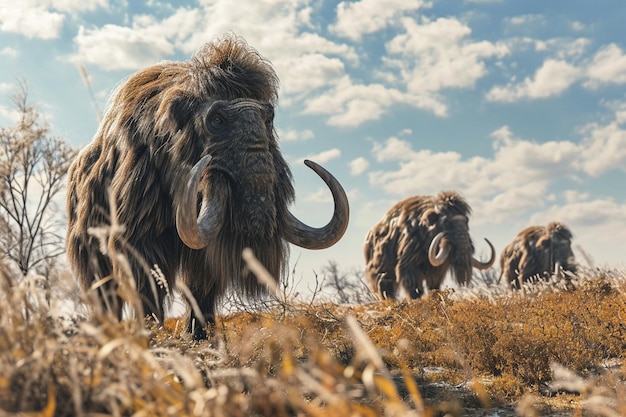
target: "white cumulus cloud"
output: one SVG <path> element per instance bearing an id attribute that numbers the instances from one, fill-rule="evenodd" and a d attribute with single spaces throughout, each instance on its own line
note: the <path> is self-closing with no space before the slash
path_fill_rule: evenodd
<path id="1" fill-rule="evenodd" d="M 305 107 L 305 114 L 324 114 L 329 115 L 328 124 L 338 126 L 358 126 L 366 121 L 379 119 L 385 112 L 388 107 L 395 103 L 409 103 L 412 99 L 407 95 L 395 89 L 391 89 L 381 84 L 364 85 L 359 83 L 355 85 L 349 77 L 345 76 L 336 86 L 320 95 L 307 100 Z"/>
<path id="2" fill-rule="evenodd" d="M 99 9 L 106 9 L 110 7 L 109 0 L 13 0 L 5 0 L 0 3 L 0 31 L 19 34 L 30 39 L 37 39 L 50 40 L 59 38 L 67 15 L 74 16 L 84 12 L 92 12 Z"/>
<path id="3" fill-rule="evenodd" d="M 437 152 L 427 149 L 415 150 L 409 142 L 393 137 L 373 145 L 372 154 L 378 162 L 397 162 L 397 168 L 385 171 L 372 171 L 369 175 L 370 185 L 381 188 L 391 195 L 433 194 L 443 189 L 458 189 L 477 203 L 483 220 L 498 221 L 533 210 L 544 208 L 549 204 L 548 194 L 551 187 L 558 181 L 576 181 L 582 176 L 595 176 L 612 169 L 622 169 L 626 161 L 626 136 L 626 131 L 619 124 L 619 111 L 614 120 L 604 125 L 590 125 L 581 130 L 582 138 L 581 142 L 567 141 L 549 141 L 540 143 L 515 137 L 506 125 L 492 132 L 494 153 L 490 156 L 466 156 L 454 151 L 443 151 Z M 584 200 L 584 195 L 570 193 L 562 197 L 569 202 Z"/>
<path id="4" fill-rule="evenodd" d="M 388 0 L 383 2 L 378 0 L 362 0 L 354 2 L 342 2 L 338 4 L 336 8 L 337 20 L 335 24 L 330 27 L 331 31 L 339 35 L 355 41 L 359 41 L 363 35 L 377 32 L 385 28 L 399 16 L 409 12 L 413 12 L 425 7 L 430 7 L 430 4 L 422 0 Z"/>
<path id="5" fill-rule="evenodd" d="M 314 133 L 310 130 L 306 129 L 301 131 L 292 129 L 284 130 L 278 129 L 278 135 L 281 141 L 290 142 L 310 140 L 310 139 L 314 138 Z"/>
<path id="6" fill-rule="evenodd" d="M 130 28 L 113 25 L 106 25 L 98 29 L 88 29 L 81 27 L 77 36 L 74 41 L 79 52 L 72 58 L 78 62 L 96 65 L 105 70 L 137 70 L 154 64 L 164 59 L 175 51 L 172 43 L 166 38 L 162 36 L 155 37 L 147 31 L 135 30 Z"/>
<path id="7" fill-rule="evenodd" d="M 533 215 L 530 220 L 533 224 L 545 224 L 556 219 L 566 224 L 572 229 L 575 239 L 579 242 L 602 240 L 622 241 L 620 245 L 624 245 L 623 241 L 626 237 L 626 229 L 622 228 L 626 220 L 626 204 L 620 204 L 610 198 L 599 198 L 601 199 L 572 201 L 560 205 L 556 204 L 539 213 Z"/>
<path id="8" fill-rule="evenodd" d="M 626 170 L 626 102 L 615 107 L 613 117 L 604 123 L 591 123 L 579 129 L 580 137 L 578 141 L 572 140 L 537 142 L 516 137 L 508 126 L 503 126 L 491 132 L 493 154 L 485 156 L 466 156 L 454 151 L 434 151 L 427 149 L 416 150 L 410 142 L 394 137 L 373 144 L 371 152 L 378 163 L 397 163 L 397 168 L 384 171 L 370 169 L 369 180 L 371 186 L 384 190 L 388 195 L 403 196 L 418 194 L 433 194 L 445 189 L 457 189 L 474 202 L 477 223 L 496 223 L 533 212 L 542 212 L 575 222 L 590 217 L 586 212 L 598 202 L 589 201 L 589 193 L 572 190 L 562 190 L 556 195 L 550 189 L 561 183 L 579 183 L 587 178 L 597 177 L 612 170 Z M 576 211 L 562 216 L 551 212 L 552 208 L 565 206 Z M 615 203 L 604 201 L 601 212 L 608 213 L 621 207 Z M 573 216 L 581 216 L 577 221 Z"/>
<path id="9" fill-rule="evenodd" d="M 5 1 L 0 8 L 0 31 L 19 34 L 27 38 L 35 38 L 47 40 L 59 38 L 65 18 L 63 14 L 49 10 L 45 7 L 29 1 Z"/>
<path id="10" fill-rule="evenodd" d="M 585 85 L 588 87 L 596 87 L 600 84 L 622 84 L 626 83 L 626 55 L 618 45 L 614 44 L 609 44 L 595 54 L 591 63 L 587 69 L 587 74 L 588 80 Z"/>
<path id="11" fill-rule="evenodd" d="M 339 158 L 341 155 L 341 151 L 337 148 L 333 148 L 328 150 L 320 152 L 321 153 L 307 155 L 305 158 L 302 158 L 298 161 L 302 161 L 305 159 L 311 160 L 319 164 L 324 164 L 332 160 Z"/>
<path id="12" fill-rule="evenodd" d="M 159 21 L 150 16 L 144 15 L 135 16 L 130 27 L 108 24 L 98 28 L 90 28 L 80 27 L 78 35 L 74 39 L 77 52 L 72 58 L 75 62 L 94 64 L 105 70 L 137 70 L 154 64 L 163 60 L 174 53 L 176 45 L 184 41 L 189 35 L 195 25 L 199 24 L 201 18 L 193 9 L 179 9 L 167 18 Z"/>
<path id="13" fill-rule="evenodd" d="M 532 78 L 527 78 L 521 83 L 512 83 L 505 86 L 497 86 L 492 88 L 486 95 L 487 100 L 492 101 L 514 102 L 523 99 L 534 99 L 545 98 L 561 94 L 582 77 L 582 70 L 562 60 L 547 59 Z"/>
<path id="14" fill-rule="evenodd" d="M 356 176 L 363 174 L 368 168 L 370 164 L 368 160 L 362 157 L 358 157 L 348 163 L 350 170 L 351 175 Z"/>
<path id="15" fill-rule="evenodd" d="M 2 56 L 13 57 L 17 57 L 19 54 L 18 50 L 14 48 L 10 47 L 5 47 L 1 49 L 0 50 L 0 55 Z"/>
<path id="16" fill-rule="evenodd" d="M 435 20 L 422 19 L 420 23 L 413 19 L 406 18 L 402 20 L 405 32 L 392 39 L 386 46 L 388 52 L 393 56 L 399 57 L 393 62 L 401 68 L 401 73 L 409 92 L 419 94 L 450 88 L 464 88 L 473 87 L 476 81 L 486 74 L 485 59 L 505 56 L 510 52 L 504 44 L 496 44 L 486 41 L 473 41 L 468 38 L 471 33 L 470 27 L 455 18 L 439 18 Z"/>
<path id="17" fill-rule="evenodd" d="M 605 124 L 597 123 L 592 123 L 581 128 L 581 132 L 585 137 L 584 148 L 584 158 L 581 164 L 581 168 L 589 175 L 594 176 L 598 176 L 612 169 L 619 169 L 626 170 L 626 102 L 615 111 L 615 115 L 614 119 Z"/>

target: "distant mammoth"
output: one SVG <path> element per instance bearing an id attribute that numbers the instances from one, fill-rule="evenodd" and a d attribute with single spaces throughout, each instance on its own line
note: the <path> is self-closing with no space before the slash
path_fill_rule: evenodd
<path id="1" fill-rule="evenodd" d="M 67 252 L 73 269 L 87 290 L 98 283 L 100 303 L 120 318 L 123 300 L 110 276 L 114 273 L 111 261 L 90 229 L 110 224 L 109 214 L 115 206 L 115 215 L 125 231 L 107 244 L 127 256 L 146 313 L 163 320 L 165 291 L 154 283 L 150 275 L 157 266 L 171 290 L 177 277 L 187 284 L 203 315 L 192 314 L 188 330 L 198 339 L 207 337 L 202 322 L 214 323 L 216 307 L 229 288 L 249 297 L 259 297 L 265 290 L 245 267 L 240 253 L 248 246 L 273 276 L 279 279 L 284 275 L 288 256 L 288 242 L 309 249 L 329 248 L 341 238 L 347 227 L 349 216 L 348 202 L 341 184 L 325 169 L 310 160 L 304 162 L 326 182 L 334 199 L 334 215 L 326 226 L 314 229 L 298 220 L 288 209 L 295 197 L 291 171 L 279 149 L 274 123 L 274 109 L 278 100 L 278 79 L 271 64 L 239 37 L 227 35 L 203 46 L 190 60 L 182 62 L 164 62 L 135 73 L 118 88 L 92 142 L 81 153 L 70 169 L 67 202 L 68 219 Z"/>
<path id="2" fill-rule="evenodd" d="M 392 207 L 379 222 L 371 229 L 366 238 L 364 248 L 366 267 L 365 273 L 368 286 L 380 299 L 395 299 L 400 288 L 409 298 L 419 298 L 425 293 L 425 287 L 431 290 L 440 289 L 448 270 L 452 272 L 458 284 L 465 285 L 470 282 L 472 275 L 472 268 L 485 269 L 492 267 L 495 257 L 495 250 L 489 240 L 485 239 L 491 249 L 490 261 L 483 262 L 473 258 L 474 248 L 469 232 L 468 221 L 471 210 L 466 201 L 455 191 L 446 191 L 434 196 L 413 196 L 399 202 Z"/>
<path id="3" fill-rule="evenodd" d="M 505 277 L 510 286 L 519 290 L 524 283 L 534 279 L 547 279 L 554 273 L 558 274 L 565 270 L 575 275 L 577 269 L 577 265 L 571 246 L 573 236 L 569 228 L 560 222 L 552 222 L 545 226 L 530 226 L 520 231 L 511 243 L 504 248 L 500 257 L 501 277 Z"/>

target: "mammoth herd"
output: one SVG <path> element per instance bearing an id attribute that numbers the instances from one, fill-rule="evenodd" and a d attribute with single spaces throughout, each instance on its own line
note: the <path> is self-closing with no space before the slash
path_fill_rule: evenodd
<path id="1" fill-rule="evenodd" d="M 67 253 L 72 269 L 84 288 L 95 295 L 95 306 L 121 319 L 126 295 L 116 275 L 129 275 L 140 296 L 144 313 L 163 321 L 168 289 L 175 288 L 177 280 L 184 283 L 199 307 L 192 309 L 188 330 L 197 339 L 207 338 L 205 323 L 214 323 L 216 308 L 229 289 L 248 297 L 259 297 L 265 290 L 247 268 L 240 254 L 248 247 L 274 277 L 284 276 L 288 257 L 288 242 L 310 250 L 330 247 L 343 237 L 349 221 L 349 203 L 343 188 L 331 173 L 312 161 L 304 161 L 327 185 L 335 203 L 330 223 L 318 229 L 300 222 L 287 208 L 296 199 L 291 171 L 280 151 L 274 124 L 274 111 L 278 98 L 278 79 L 271 64 L 239 37 L 229 34 L 205 45 L 186 62 L 163 62 L 133 74 L 114 93 L 93 141 L 81 151 L 69 170 L 67 201 Z M 366 237 L 365 250 L 367 284 L 381 298 L 395 298 L 401 293 L 412 298 L 421 297 L 426 289 L 438 289 L 449 271 L 461 285 L 470 283 L 473 268 L 489 269 L 495 261 L 495 249 L 487 239 L 492 254 L 487 262 L 476 259 L 468 225 L 470 205 L 456 192 L 443 192 L 436 196 L 414 196 L 395 204 Z M 534 276 L 552 272 L 556 266 L 573 272 L 577 271 L 570 245 L 572 236 L 565 226 L 554 222 L 546 227 L 525 228 L 501 254 L 502 275 L 515 287 Z M 153 277 L 157 271 L 163 281 L 157 285 Z M 104 227 L 120 223 L 119 229 Z M 117 262 L 119 254 L 126 262 Z"/>
<path id="2" fill-rule="evenodd" d="M 366 263 L 365 272 L 366 282 L 372 292 L 380 299 L 395 299 L 399 293 L 409 298 L 420 298 L 424 293 L 424 285 L 431 290 L 439 289 L 449 271 L 460 286 L 470 282 L 474 269 L 482 270 L 490 268 L 495 260 L 495 249 L 489 240 L 485 239 L 490 248 L 491 254 L 488 261 L 480 261 L 474 257 L 475 250 L 468 228 L 470 208 L 466 201 L 456 192 L 446 191 L 434 196 L 412 196 L 395 204 L 369 232 L 365 240 L 364 253 Z M 576 273 L 577 269 L 575 258 L 571 248 L 572 232 L 560 222 L 553 222 L 545 226 L 531 226 L 520 231 L 509 245 L 505 247 L 500 256 L 501 275 L 511 288 L 518 289 L 525 283 L 535 280 L 549 278 L 553 274 Z"/>

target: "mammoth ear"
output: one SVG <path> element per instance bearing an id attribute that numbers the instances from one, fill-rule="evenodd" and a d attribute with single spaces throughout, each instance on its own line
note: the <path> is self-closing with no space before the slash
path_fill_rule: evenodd
<path id="1" fill-rule="evenodd" d="M 174 132 L 184 128 L 190 121 L 195 107 L 193 99 L 180 90 L 171 90 L 164 95 L 157 111 L 156 120 L 157 127 L 160 132 Z"/>
<path id="2" fill-rule="evenodd" d="M 420 225 L 421 225 L 428 228 L 429 230 L 433 230 L 437 225 L 440 216 L 438 212 L 433 209 L 427 209 L 422 215 L 420 221 Z"/>
<path id="3" fill-rule="evenodd" d="M 550 236 L 541 236 L 537 241 L 535 246 L 538 248 L 547 248 L 550 246 L 550 242 L 551 240 Z"/>

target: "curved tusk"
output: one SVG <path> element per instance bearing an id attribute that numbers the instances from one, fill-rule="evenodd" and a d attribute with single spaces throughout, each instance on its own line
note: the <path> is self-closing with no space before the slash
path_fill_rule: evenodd
<path id="1" fill-rule="evenodd" d="M 450 251 L 450 247 L 444 239 L 443 245 L 440 246 L 440 243 L 444 236 L 443 232 L 439 232 L 433 239 L 429 247 L 428 255 L 429 261 L 433 267 L 437 267 L 443 264 L 447 259 Z"/>
<path id="2" fill-rule="evenodd" d="M 181 197 L 176 207 L 176 226 L 179 236 L 185 245 L 193 249 L 199 249 L 203 248 L 207 245 L 209 240 L 221 222 L 221 211 L 216 208 L 214 203 L 205 196 L 199 215 L 196 217 L 197 209 L 197 194 L 199 182 L 204 169 L 212 158 L 211 155 L 206 155 L 197 162 L 191 170 L 189 179 L 180 192 Z"/>
<path id="3" fill-rule="evenodd" d="M 489 260 L 490 261 L 484 262 L 480 261 L 475 258 L 472 258 L 472 263 L 473 267 L 482 270 L 490 268 L 493 264 L 495 260 L 495 251 L 494 247 L 491 242 L 487 239 L 483 239 L 487 242 L 491 249 L 491 256 Z"/>
<path id="4" fill-rule="evenodd" d="M 325 249 L 335 244 L 344 234 L 347 228 L 349 220 L 349 203 L 347 197 L 343 188 L 337 179 L 325 169 L 313 161 L 305 160 L 304 163 L 316 173 L 326 184 L 329 188 L 332 194 L 334 202 L 334 208 L 333 217 L 326 226 L 319 228 L 313 228 L 305 224 L 299 220 L 290 212 L 288 212 L 286 222 L 283 238 L 294 245 L 309 249 Z"/>

